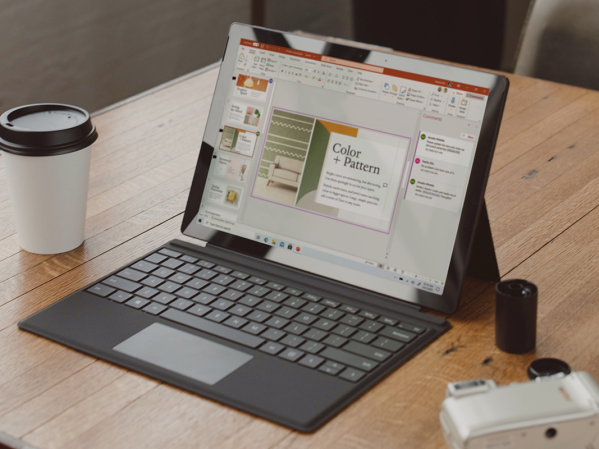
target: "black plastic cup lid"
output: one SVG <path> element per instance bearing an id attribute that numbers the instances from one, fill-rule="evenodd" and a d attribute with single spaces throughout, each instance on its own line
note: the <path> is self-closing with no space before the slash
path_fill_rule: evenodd
<path id="1" fill-rule="evenodd" d="M 525 280 L 519 279 L 512 279 L 503 281 L 497 284 L 496 289 L 497 292 L 509 297 L 518 298 L 524 298 L 536 294 L 538 290 L 537 286 L 533 283 Z"/>
<path id="2" fill-rule="evenodd" d="M 554 376 L 558 374 L 569 375 L 572 371 L 570 367 L 565 361 L 553 358 L 543 358 L 533 361 L 527 370 L 528 377 L 532 380 L 542 377 Z"/>
<path id="3" fill-rule="evenodd" d="M 89 113 L 82 108 L 61 104 L 46 103 L 22 106 L 9 110 L 0 116 L 0 149 L 9 153 L 26 156 L 52 156 L 64 154 L 80 150 L 89 146 L 96 140 L 98 136 L 95 126 L 91 121 Z"/>

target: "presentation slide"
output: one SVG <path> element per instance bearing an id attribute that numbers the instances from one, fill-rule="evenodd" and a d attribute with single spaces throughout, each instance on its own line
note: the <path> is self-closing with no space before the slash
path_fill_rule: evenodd
<path id="1" fill-rule="evenodd" d="M 219 152 L 217 155 L 214 175 L 226 178 L 235 181 L 244 182 L 246 178 L 249 161 L 246 159 L 223 152 Z"/>
<path id="2" fill-rule="evenodd" d="M 229 110 L 228 121 L 240 125 L 244 125 L 257 128 L 260 125 L 262 110 L 263 109 L 238 102 L 232 102 Z"/>
<path id="3" fill-rule="evenodd" d="M 270 84 L 268 79 L 265 79 L 254 76 L 239 74 L 235 86 L 234 95 L 242 98 L 246 98 L 263 102 L 266 100 L 269 86 Z"/>
<path id="4" fill-rule="evenodd" d="M 243 130 L 225 126 L 222 135 L 219 149 L 226 151 L 237 153 L 244 156 L 251 157 L 253 156 L 257 135 L 254 133 Z"/>
<path id="5" fill-rule="evenodd" d="M 224 205 L 238 209 L 243 190 L 241 187 L 230 185 L 224 182 L 216 181 L 212 181 L 209 186 L 208 196 L 207 200 L 215 204 Z"/>

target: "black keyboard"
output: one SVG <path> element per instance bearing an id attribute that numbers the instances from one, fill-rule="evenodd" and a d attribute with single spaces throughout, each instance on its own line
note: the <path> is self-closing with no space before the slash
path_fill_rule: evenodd
<path id="1" fill-rule="evenodd" d="M 90 293 L 133 308 L 258 350 L 270 355 L 356 383 L 367 374 L 375 370 L 425 332 L 426 328 L 342 303 L 224 266 L 164 248 L 137 262 L 87 289 Z"/>

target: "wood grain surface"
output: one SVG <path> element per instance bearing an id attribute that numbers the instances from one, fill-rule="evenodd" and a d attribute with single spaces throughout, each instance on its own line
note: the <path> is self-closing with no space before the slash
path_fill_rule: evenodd
<path id="1" fill-rule="evenodd" d="M 29 254 L 19 248 L 2 166 L 0 172 L 0 430 L 9 442 L 20 439 L 26 447 L 49 448 L 215 448 L 444 448 L 438 415 L 447 382 L 478 377 L 494 378 L 499 384 L 526 380 L 526 366 L 537 357 L 556 357 L 566 360 L 574 370 L 587 370 L 599 380 L 599 143 L 599 92 L 509 74 L 511 86 L 486 195 L 502 278 L 526 278 L 539 285 L 538 340 L 535 352 L 523 355 L 506 355 L 494 345 L 494 285 L 470 279 L 466 281 L 460 310 L 448 318 L 453 328 L 312 435 L 301 434 L 104 362 L 17 329 L 17 322 L 180 234 L 179 229 L 218 71 L 214 68 L 94 117 L 100 136 L 93 149 L 85 244 L 66 254 L 47 256 Z"/>

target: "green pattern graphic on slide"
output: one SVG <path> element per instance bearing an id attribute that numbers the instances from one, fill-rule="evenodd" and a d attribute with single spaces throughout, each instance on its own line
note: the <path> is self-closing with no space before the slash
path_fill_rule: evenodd
<path id="1" fill-rule="evenodd" d="M 322 169 L 324 162 L 328 144 L 330 138 L 330 134 L 326 127 L 318 120 L 316 120 L 309 149 L 297 198 L 296 204 L 308 193 L 312 191 L 317 191 Z"/>
<path id="2" fill-rule="evenodd" d="M 267 135 L 258 175 L 263 178 L 267 178 L 270 164 L 273 163 L 277 155 L 301 161 L 305 160 L 309 142 L 311 137 L 315 119 L 301 115 L 275 109 L 274 110 Z"/>

